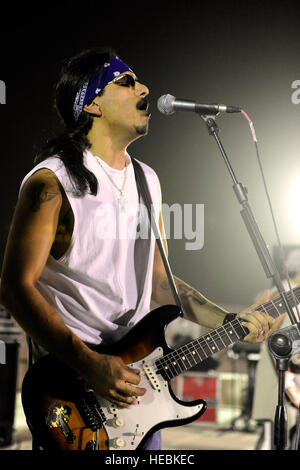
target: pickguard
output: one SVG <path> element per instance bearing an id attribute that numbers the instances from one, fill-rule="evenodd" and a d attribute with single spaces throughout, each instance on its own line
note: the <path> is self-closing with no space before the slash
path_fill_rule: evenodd
<path id="1" fill-rule="evenodd" d="M 156 373 L 155 361 L 163 356 L 163 349 L 159 347 L 143 359 L 127 366 L 140 370 L 141 376 L 140 387 L 146 388 L 146 393 L 141 397 L 137 397 L 137 403 L 127 408 L 118 407 L 99 396 L 97 396 L 106 419 L 104 423 L 104 427 L 108 436 L 108 448 L 122 450 L 135 450 L 149 434 L 152 429 L 162 423 L 169 423 L 168 426 L 179 425 L 181 420 L 191 418 L 200 413 L 204 405 L 201 403 L 194 406 L 176 402 L 169 391 L 169 384 L 161 375 Z"/>

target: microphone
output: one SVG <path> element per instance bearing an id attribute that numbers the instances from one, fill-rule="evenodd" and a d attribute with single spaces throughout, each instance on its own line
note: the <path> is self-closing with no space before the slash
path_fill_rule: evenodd
<path id="1" fill-rule="evenodd" d="M 169 94 L 165 94 L 160 97 L 157 102 L 157 106 L 159 111 L 164 114 L 170 115 L 177 111 L 190 111 L 195 112 L 199 114 L 217 114 L 220 112 L 225 112 L 230 113 L 241 112 L 241 108 L 219 104 L 201 104 L 191 100 L 185 100 L 177 99 L 173 96 Z"/>

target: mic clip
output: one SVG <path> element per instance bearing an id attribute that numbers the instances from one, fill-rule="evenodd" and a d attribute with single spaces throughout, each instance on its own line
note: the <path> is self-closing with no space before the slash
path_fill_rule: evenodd
<path id="1" fill-rule="evenodd" d="M 218 133 L 219 129 L 215 119 L 218 116 L 219 112 L 220 111 L 216 111 L 216 113 L 207 114 L 197 113 L 204 121 L 208 129 L 209 136 L 215 133 Z"/>

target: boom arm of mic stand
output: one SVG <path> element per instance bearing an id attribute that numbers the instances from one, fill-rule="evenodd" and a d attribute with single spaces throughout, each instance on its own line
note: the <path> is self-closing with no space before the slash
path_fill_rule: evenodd
<path id="1" fill-rule="evenodd" d="M 277 269 L 275 267 L 266 244 L 261 234 L 254 217 L 246 195 L 246 190 L 241 183 L 238 182 L 223 146 L 219 138 L 218 133 L 219 129 L 215 119 L 216 115 L 206 115 L 200 114 L 201 118 L 205 121 L 209 134 L 213 136 L 215 139 L 228 170 L 234 183 L 233 188 L 239 203 L 244 207 L 241 211 L 241 215 L 262 265 L 267 278 L 273 278 L 273 280 L 281 297 L 292 324 L 296 324 L 297 322 L 295 315 L 288 302 L 287 296 Z"/>

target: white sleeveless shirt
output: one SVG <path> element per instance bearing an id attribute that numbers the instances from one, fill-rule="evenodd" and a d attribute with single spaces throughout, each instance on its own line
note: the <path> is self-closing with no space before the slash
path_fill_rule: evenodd
<path id="1" fill-rule="evenodd" d="M 47 159 L 37 165 L 26 175 L 21 184 L 21 189 L 29 177 L 39 169 L 46 168 L 53 171 L 62 185 L 74 215 L 74 227 L 70 245 L 66 253 L 58 260 L 49 255 L 46 265 L 36 285 L 37 289 L 60 316 L 66 325 L 83 341 L 90 345 L 115 342 L 125 335 L 133 325 L 149 312 L 152 288 L 152 280 L 155 240 L 153 234 L 145 240 L 145 232 L 139 224 L 139 202 L 133 166 L 129 155 L 127 153 L 127 176 L 124 191 L 126 202 L 121 210 L 118 199 L 119 193 L 107 175 L 108 173 L 118 188 L 122 187 L 125 170 L 117 170 L 110 167 L 101 159 L 101 166 L 95 157 L 88 149 L 84 154 L 84 164 L 98 179 L 98 191 L 96 196 L 89 194 L 79 198 L 74 192 L 74 187 L 65 167 L 60 158 L 55 156 Z M 140 161 L 148 183 L 153 203 L 157 223 L 161 204 L 161 192 L 158 178 L 154 170 Z M 136 237 L 137 229 L 143 233 L 141 237 Z M 148 223 L 145 217 L 144 222 Z"/>

